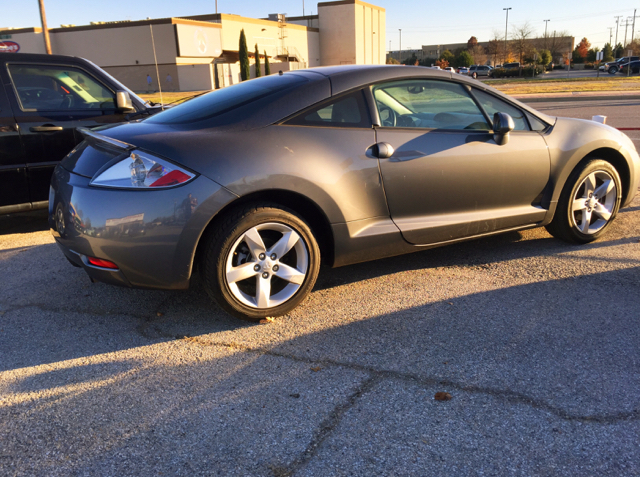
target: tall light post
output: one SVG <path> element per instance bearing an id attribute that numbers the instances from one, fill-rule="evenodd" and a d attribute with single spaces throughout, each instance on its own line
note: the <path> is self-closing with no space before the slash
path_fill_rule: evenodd
<path id="1" fill-rule="evenodd" d="M 399 29 L 399 61 L 402 62 L 401 55 L 402 55 L 401 38 L 401 29 Z"/>
<path id="2" fill-rule="evenodd" d="M 545 23 L 545 36 L 544 34 L 545 42 L 545 50 L 547 47 L 547 30 L 548 22 L 551 20 L 549 19 L 545 20 L 543 20 Z"/>
<path id="3" fill-rule="evenodd" d="M 508 24 L 508 16 L 509 10 L 513 9 L 510 7 L 507 8 L 503 8 L 504 11 L 506 11 L 506 15 L 505 34 L 505 50 L 503 64 L 503 66 L 506 61 L 507 55 L 507 44 Z"/>

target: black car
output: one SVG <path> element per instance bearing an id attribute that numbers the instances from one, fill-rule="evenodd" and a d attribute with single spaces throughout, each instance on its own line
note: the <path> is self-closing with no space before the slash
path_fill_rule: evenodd
<path id="1" fill-rule="evenodd" d="M 636 56 L 629 57 L 623 57 L 616 60 L 612 62 L 608 62 L 601 66 L 600 70 L 608 72 L 610 74 L 615 74 L 620 71 L 622 65 L 629 63 L 631 61 L 635 61 L 640 59 L 640 57 Z"/>
<path id="2" fill-rule="evenodd" d="M 67 56 L 11 53 L 0 53 L 0 214 L 4 214 L 48 207 L 49 187 L 54 167 L 84 138 L 76 131 L 77 127 L 92 127 L 106 124 L 123 122 L 133 113 L 151 113 L 156 108 L 151 107 L 102 69 L 85 59 Z"/>
<path id="3" fill-rule="evenodd" d="M 630 73 L 639 73 L 640 71 L 640 60 L 636 60 L 621 65 L 620 68 L 620 72 L 625 75 L 629 73 L 628 71 L 629 67 L 631 69 Z"/>

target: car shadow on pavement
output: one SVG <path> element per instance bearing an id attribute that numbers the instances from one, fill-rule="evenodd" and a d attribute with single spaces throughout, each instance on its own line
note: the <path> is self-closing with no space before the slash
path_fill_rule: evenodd
<path id="1" fill-rule="evenodd" d="M 15 370 L 5 374 L 0 420 L 3 437 L 3 465 L 8 474 L 27 468 L 29 474 L 192 475 L 201 474 L 300 475 L 438 475 L 446 463 L 456 466 L 460 475 L 483 473 L 499 474 L 515 465 L 521 475 L 539 475 L 542 463 L 571 475 L 617 475 L 621 465 L 629 474 L 638 471 L 637 429 L 640 364 L 637 294 L 640 267 L 636 267 L 520 285 L 437 300 L 392 313 L 374 315 L 365 307 L 351 321 L 327 323 L 320 311 L 293 324 L 287 317 L 264 326 L 264 340 L 256 339 L 253 327 L 204 332 L 193 337 L 129 348 L 139 337 L 134 328 L 118 330 L 109 336 L 124 353 L 91 356 L 62 363 L 64 370 Z M 194 323 L 162 323 L 159 331 L 192 333 Z M 40 336 L 25 336 L 21 343 L 9 342 L 15 352 Z M 443 403 L 433 399 L 435 392 L 449 392 L 451 400 Z M 63 328 L 45 338 L 66 342 Z M 301 332 L 287 338 L 291 326 L 298 326 Z M 76 341 L 88 338 L 74 331 Z"/>

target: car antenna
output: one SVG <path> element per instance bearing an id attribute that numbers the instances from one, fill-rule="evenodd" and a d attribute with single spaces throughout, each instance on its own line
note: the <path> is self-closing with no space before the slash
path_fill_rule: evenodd
<path id="1" fill-rule="evenodd" d="M 164 106 L 161 88 L 161 84 L 160 80 L 158 67 L 154 39 L 152 28 L 152 24 L 150 23 L 149 25 L 151 34 L 152 46 L 156 71 L 159 91 L 160 95 L 160 100 L 161 110 L 164 110 Z"/>

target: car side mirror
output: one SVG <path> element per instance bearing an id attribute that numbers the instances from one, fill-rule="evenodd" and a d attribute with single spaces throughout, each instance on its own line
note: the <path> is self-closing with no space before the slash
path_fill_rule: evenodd
<path id="1" fill-rule="evenodd" d="M 494 114 L 493 123 L 494 139 L 497 145 L 506 145 L 509 140 L 509 133 L 514 130 L 515 126 L 513 119 L 508 113 L 497 112 Z"/>
<path id="2" fill-rule="evenodd" d="M 132 100 L 128 92 L 123 90 L 118 90 L 116 93 L 116 106 L 119 111 L 124 113 L 128 113 L 136 110 L 133 106 Z"/>

